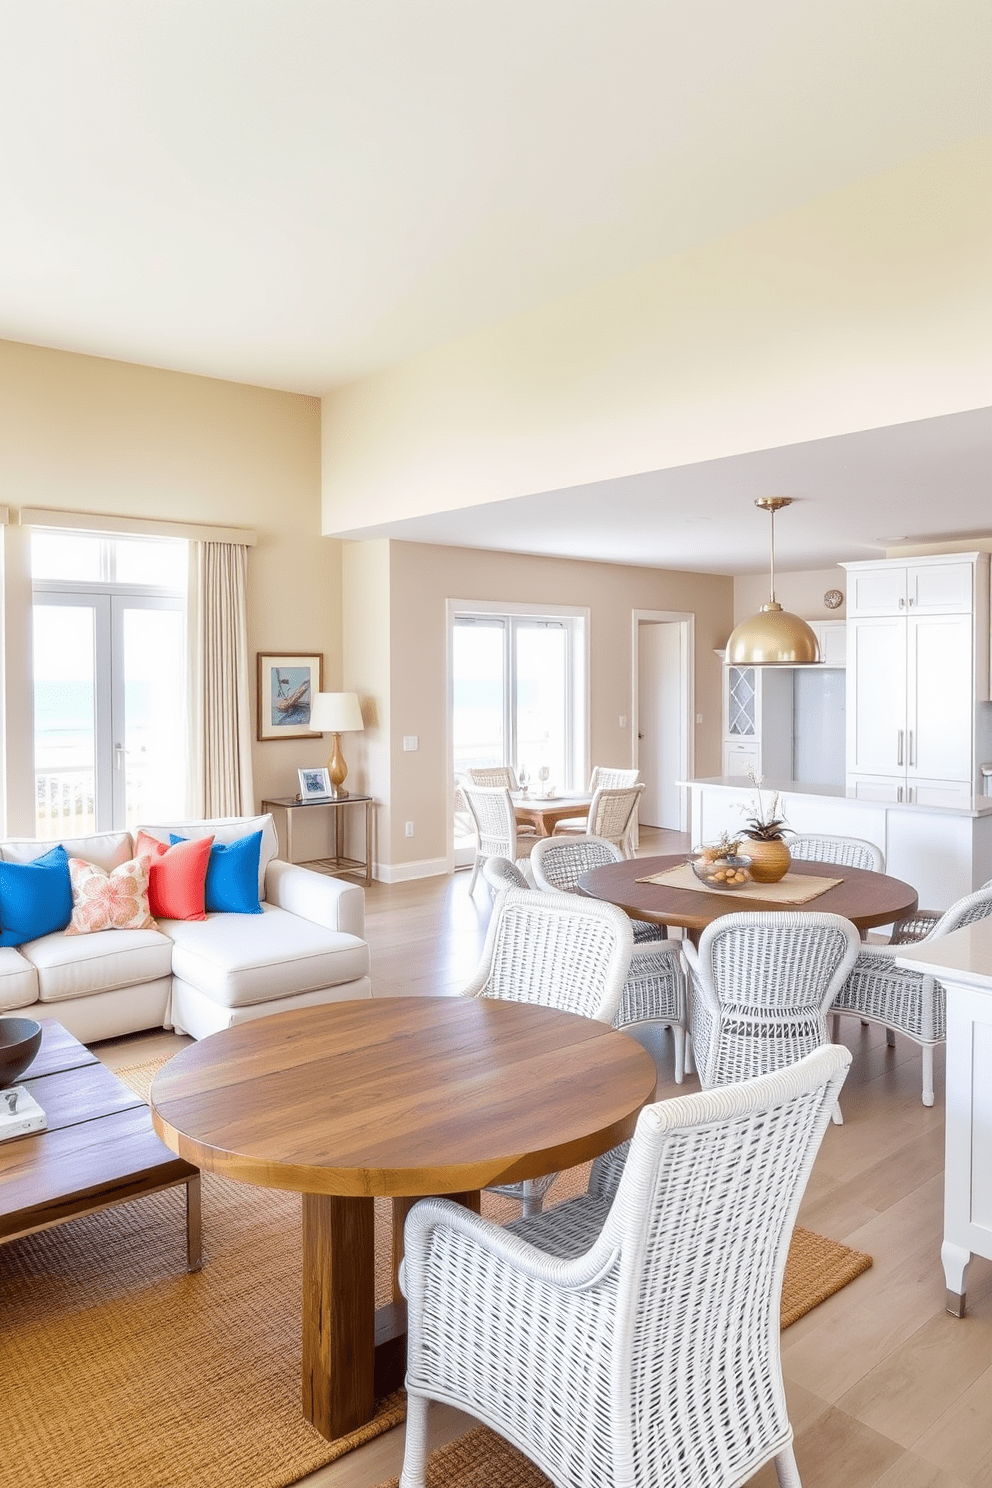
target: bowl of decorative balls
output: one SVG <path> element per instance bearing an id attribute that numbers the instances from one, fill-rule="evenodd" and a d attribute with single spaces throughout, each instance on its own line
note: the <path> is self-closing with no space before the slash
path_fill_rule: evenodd
<path id="1" fill-rule="evenodd" d="M 723 838 L 719 843 L 709 846 L 703 846 L 696 850 L 698 855 L 689 862 L 695 876 L 708 887 L 719 890 L 732 890 L 741 888 L 751 881 L 751 858 L 739 852 L 739 842 Z"/>

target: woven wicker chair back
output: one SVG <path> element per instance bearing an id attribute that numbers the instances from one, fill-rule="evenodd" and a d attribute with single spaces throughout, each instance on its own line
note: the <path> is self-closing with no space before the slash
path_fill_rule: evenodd
<path id="1" fill-rule="evenodd" d="M 531 868 L 536 886 L 545 891 L 574 892 L 582 874 L 594 868 L 623 861 L 623 854 L 619 847 L 603 838 L 587 835 L 574 835 L 540 839 L 531 850 Z"/>
<path id="2" fill-rule="evenodd" d="M 594 794 L 599 788 L 623 788 L 632 786 L 640 782 L 640 772 L 636 769 L 629 769 L 595 766 L 592 770 L 590 778 L 589 791 Z"/>
<path id="3" fill-rule="evenodd" d="M 867 840 L 837 836 L 798 836 L 787 840 L 792 859 L 827 862 L 882 873 L 886 870 L 883 851 Z"/>
<path id="4" fill-rule="evenodd" d="M 771 912 L 734 914 L 721 917 L 702 932 L 697 955 L 691 958 L 693 975 L 690 1022 L 694 1051 L 702 1085 L 708 1087 L 750 1078 L 781 1068 L 829 1041 L 826 1018 L 832 1002 L 853 969 L 861 943 L 856 927 L 838 915 L 809 913 Z"/>
<path id="5" fill-rule="evenodd" d="M 509 766 L 485 767 L 473 768 L 468 771 L 469 778 L 472 784 L 487 787 L 502 787 L 514 791 L 518 789 L 518 782 L 513 768 Z"/>
<path id="6" fill-rule="evenodd" d="M 684 1488 L 746 1482 L 773 1456 L 783 1485 L 799 1485 L 781 1369 L 780 1290 L 798 1205 L 852 1056 L 845 1047 L 827 1046 L 781 1072 L 731 1087 L 666 1100 L 644 1108 L 630 1143 L 594 1164 L 590 1193 L 503 1228 L 465 1218 L 454 1205 L 429 1200 L 416 1206 L 407 1221 L 404 1283 L 410 1318 L 407 1384 L 410 1403 L 402 1481 L 406 1488 L 424 1488 L 430 1396 L 471 1411 L 514 1441 L 554 1482 L 586 1488 L 644 1485 Z"/>
<path id="7" fill-rule="evenodd" d="M 484 858 L 502 856 L 514 862 L 518 856 L 517 843 L 517 825 L 509 789 L 505 787 L 479 787 L 463 783 L 462 793 L 475 824 L 480 855 Z"/>
<path id="8" fill-rule="evenodd" d="M 644 784 L 637 784 L 629 787 L 617 788 L 599 788 L 594 794 L 587 819 L 587 835 L 597 836 L 621 846 L 627 834 L 640 796 L 645 788 Z"/>
<path id="9" fill-rule="evenodd" d="M 504 890 L 496 900 L 479 969 L 463 995 L 484 996 L 553 1007 L 609 1023 L 617 1013 L 633 950 L 633 937 L 628 918 L 618 907 L 567 895 L 541 893 L 513 888 Z"/>
<path id="10" fill-rule="evenodd" d="M 929 941 L 992 915 L 992 882 L 973 893 L 960 899 L 941 916 L 925 939 Z"/>
<path id="11" fill-rule="evenodd" d="M 491 888 L 498 893 L 509 887 L 527 890 L 531 888 L 524 873 L 514 863 L 503 857 L 494 857 L 486 860 L 482 870 L 484 878 Z"/>

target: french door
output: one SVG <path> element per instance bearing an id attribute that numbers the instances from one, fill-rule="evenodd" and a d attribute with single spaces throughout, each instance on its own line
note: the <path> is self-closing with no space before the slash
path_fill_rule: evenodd
<path id="1" fill-rule="evenodd" d="M 451 638 L 451 731 L 454 774 L 458 777 L 474 767 L 509 764 L 538 784 L 539 776 L 560 793 L 586 783 L 576 777 L 585 769 L 584 742 L 586 708 L 584 623 L 579 617 L 505 613 L 454 613 Z M 471 861 L 472 824 L 456 808 L 455 829 L 455 862 Z"/>
<path id="2" fill-rule="evenodd" d="M 185 605 L 182 597 L 35 587 L 34 614 L 34 720 L 37 833 L 52 839 L 94 831 L 129 829 L 139 822 L 182 818 L 186 799 L 186 662 Z"/>

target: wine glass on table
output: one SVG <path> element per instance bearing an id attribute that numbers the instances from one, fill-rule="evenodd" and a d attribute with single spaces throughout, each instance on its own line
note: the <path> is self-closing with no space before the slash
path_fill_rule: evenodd
<path id="1" fill-rule="evenodd" d="M 517 777 L 519 788 L 521 795 L 526 796 L 528 792 L 529 775 L 525 767 L 522 765 L 518 768 Z"/>
<path id="2" fill-rule="evenodd" d="M 537 777 L 540 783 L 542 794 L 546 794 L 547 787 L 547 783 L 550 773 L 548 765 L 541 765 L 538 770 Z"/>

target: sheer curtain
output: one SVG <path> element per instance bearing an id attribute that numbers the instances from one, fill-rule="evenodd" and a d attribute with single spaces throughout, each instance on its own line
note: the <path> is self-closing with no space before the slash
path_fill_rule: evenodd
<path id="1" fill-rule="evenodd" d="M 188 794 L 190 815 L 207 817 L 247 815 L 254 811 L 251 753 L 252 736 L 247 616 L 248 547 L 242 544 L 207 541 L 190 542 L 189 629 L 190 639 Z"/>

